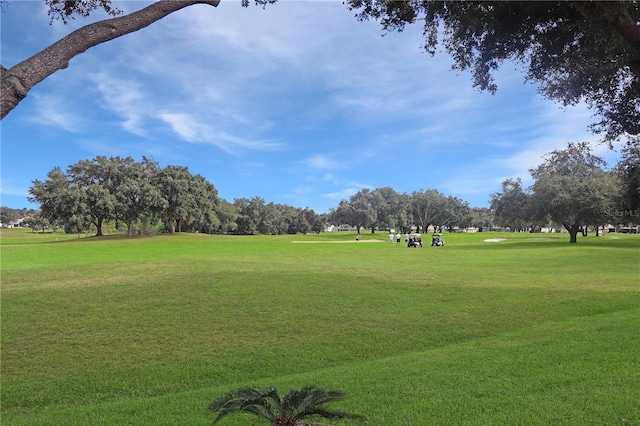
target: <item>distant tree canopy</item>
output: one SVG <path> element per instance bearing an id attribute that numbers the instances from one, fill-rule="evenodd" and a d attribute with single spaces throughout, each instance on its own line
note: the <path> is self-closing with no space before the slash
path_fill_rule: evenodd
<path id="1" fill-rule="evenodd" d="M 4 206 L 0 206 L 0 223 L 5 225 L 16 221 L 22 217 L 22 214 L 20 210 Z"/>
<path id="2" fill-rule="evenodd" d="M 474 87 L 494 93 L 498 89 L 492 74 L 507 59 L 527 66 L 526 79 L 539 85 L 540 93 L 567 106 L 584 100 L 599 117 L 592 129 L 611 143 L 618 138 L 640 135 L 640 3 L 635 1 L 511 1 L 507 2 L 411 0 L 399 1 L 377 0 L 346 0 L 347 7 L 356 12 L 357 19 L 378 19 L 385 31 L 402 30 L 407 23 L 424 22 L 425 50 L 433 55 L 440 44 L 452 56 L 454 69 L 472 71 Z M 176 11 L 195 4 L 218 5 L 220 0 L 159 0 L 131 14 L 119 16 L 121 12 L 112 6 L 111 0 L 44 0 L 52 20 L 67 21 L 75 16 L 85 17 L 98 8 L 115 17 L 82 27 L 47 48 L 9 69 L 0 66 L 1 91 L 0 118 L 4 118 L 27 94 L 32 87 L 56 71 L 67 67 L 70 59 L 96 45 L 139 30 Z M 276 0 L 255 0 L 256 4 L 276 3 Z M 250 0 L 242 0 L 242 6 L 248 6 Z"/>
<path id="3" fill-rule="evenodd" d="M 410 232 L 413 228 L 425 231 L 430 226 L 441 230 L 473 226 L 482 227 L 492 226 L 491 219 L 487 220 L 486 211 L 469 207 L 468 203 L 456 197 L 445 195 L 434 189 L 415 191 L 411 194 L 401 194 L 388 187 L 371 190 L 366 188 L 351 196 L 349 200 L 341 200 L 336 208 L 331 210 L 329 214 L 329 221 L 335 225 L 348 224 L 359 228 L 368 228 L 372 231 L 393 229 Z"/>
<path id="4" fill-rule="evenodd" d="M 539 85 L 540 92 L 546 97 L 570 106 L 584 100 L 601 119 L 593 125 L 593 130 L 610 142 L 622 136 L 640 135 L 640 1 L 443 1 L 421 0 L 392 1 L 382 0 L 347 0 L 347 4 L 360 20 L 377 19 L 386 31 L 402 31 L 406 24 L 424 23 L 425 51 L 434 54 L 440 44 L 452 56 L 454 69 L 472 71 L 473 86 L 493 93 L 498 88 L 492 75 L 507 59 L 527 66 L 526 79 Z"/>
<path id="5" fill-rule="evenodd" d="M 326 223 L 323 215 L 317 215 L 313 210 L 306 208 L 295 208 L 291 206 L 282 204 L 268 203 L 260 197 L 255 197 L 250 199 L 245 198 L 235 199 L 233 205 L 235 209 L 237 229 L 236 232 L 244 234 L 255 234 L 255 233 L 276 235 L 280 234 L 313 233 L 321 233 L 326 227 Z"/>
<path id="6" fill-rule="evenodd" d="M 40 217 L 52 224 L 60 224 L 69 232 L 76 232 L 93 226 L 98 236 L 103 235 L 103 224 L 108 221 L 125 224 L 129 236 L 139 233 L 147 233 L 159 223 L 170 233 L 186 231 L 209 233 L 227 233 L 231 232 L 272 234 L 319 233 L 325 228 L 324 217 L 307 208 L 297 208 L 269 203 L 257 197 L 249 203 L 242 199 L 237 200 L 232 204 L 219 198 L 216 188 L 201 175 L 193 175 L 186 167 L 169 165 L 163 168 L 145 157 L 140 163 L 129 158 L 98 156 L 91 160 L 83 160 L 68 167 L 65 173 L 58 166 L 49 172 L 46 180 L 33 180 L 29 200 L 40 205 Z"/>

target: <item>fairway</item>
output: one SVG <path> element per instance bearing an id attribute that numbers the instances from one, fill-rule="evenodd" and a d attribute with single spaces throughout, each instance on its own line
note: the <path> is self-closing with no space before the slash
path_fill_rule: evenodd
<path id="1" fill-rule="evenodd" d="M 214 417 L 206 408 L 217 397 L 240 386 L 276 386 L 283 391 L 309 385 L 344 391 L 346 398 L 330 407 L 361 415 L 357 420 L 335 420 L 336 425 L 406 426 L 417 425 L 640 425 L 640 235 L 589 236 L 569 245 L 567 234 L 514 234 L 504 233 L 444 234 L 446 247 L 432 247 L 414 248 L 389 243 L 384 233 L 364 233 L 357 244 L 354 233 L 280 236 L 165 235 L 146 238 L 82 238 L 61 234 L 31 235 L 28 230 L 1 231 L 2 425 L 210 425 Z M 256 418 L 242 414 L 223 419 L 219 425 L 265 425 Z"/>

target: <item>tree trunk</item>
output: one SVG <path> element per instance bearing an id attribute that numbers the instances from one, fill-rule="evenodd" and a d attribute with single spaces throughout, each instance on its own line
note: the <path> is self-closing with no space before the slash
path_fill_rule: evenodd
<path id="1" fill-rule="evenodd" d="M 577 235 L 580 229 L 580 228 L 579 224 L 567 225 L 569 224 L 562 224 L 569 233 L 570 237 L 570 243 L 577 243 Z"/>
<path id="2" fill-rule="evenodd" d="M 96 232 L 96 236 L 103 236 L 102 227 L 102 218 L 98 218 L 95 223 L 97 230 Z"/>
<path id="3" fill-rule="evenodd" d="M 67 68 L 69 61 L 74 57 L 90 48 L 105 42 L 139 30 L 161 19 L 171 13 L 193 4 L 205 4 L 217 6 L 220 0 L 160 0 L 132 14 L 101 21 L 87 25 L 75 31 L 31 57 L 8 69 L 0 65 L 0 90 L 2 94 L 0 102 L 0 121 L 27 95 L 30 89 L 58 70 Z"/>
<path id="4" fill-rule="evenodd" d="M 170 232 L 170 234 L 175 234 L 175 224 L 176 222 L 173 217 L 169 216 L 167 222 L 169 226 Z"/>

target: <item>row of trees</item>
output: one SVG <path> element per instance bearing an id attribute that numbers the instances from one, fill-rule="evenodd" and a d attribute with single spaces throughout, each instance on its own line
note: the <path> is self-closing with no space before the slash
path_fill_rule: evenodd
<path id="1" fill-rule="evenodd" d="M 623 159 L 610 172 L 603 169 L 605 163 L 603 159 L 592 154 L 590 148 L 584 143 L 568 144 L 566 149 L 553 151 L 547 155 L 544 163 L 529 171 L 535 183 L 528 188 L 523 188 L 521 179 L 508 179 L 502 183 L 502 191 L 491 196 L 491 208 L 498 222 L 515 229 L 533 228 L 550 224 L 560 224 L 570 233 L 570 242 L 577 243 L 577 233 L 591 225 L 598 229 L 600 225 L 627 223 L 640 223 L 640 147 L 636 144 L 627 146 L 623 152 Z"/>
<path id="2" fill-rule="evenodd" d="M 468 203 L 456 197 L 446 195 L 434 189 L 415 191 L 411 194 L 399 193 L 389 187 L 373 189 L 364 189 L 351 196 L 349 200 L 341 200 L 337 208 L 330 210 L 329 221 L 335 224 L 349 224 L 358 228 L 369 228 L 373 233 L 377 229 L 399 229 L 404 231 L 409 230 L 414 226 L 419 230 L 426 230 L 430 225 L 441 229 L 458 227 L 462 228 L 472 226 L 484 228 L 493 226 L 493 217 L 488 208 L 470 208 Z"/>
<path id="3" fill-rule="evenodd" d="M 324 219 L 309 209 L 298 209 L 290 206 L 268 203 L 258 197 L 251 199 L 238 199 L 232 204 L 220 198 L 214 186 L 199 174 L 192 175 L 186 167 L 170 165 L 162 168 L 155 162 L 145 158 L 139 163 L 130 158 L 99 156 L 91 160 L 84 160 L 70 166 L 63 172 L 58 166 L 49 172 L 45 181 L 35 180 L 29 191 L 29 200 L 40 205 L 39 221 L 55 227 L 62 226 L 69 232 L 79 232 L 93 225 L 97 236 L 103 235 L 103 224 L 108 221 L 126 225 L 128 235 L 157 227 L 158 222 L 171 233 L 186 231 L 210 233 L 227 232 L 275 234 L 321 232 L 324 227 Z"/>
<path id="4" fill-rule="evenodd" d="M 310 208 L 298 208 L 283 204 L 267 203 L 260 196 L 249 199 L 245 198 L 235 199 L 233 205 L 236 217 L 235 224 L 235 229 L 227 229 L 228 232 L 234 232 L 244 234 L 256 234 L 254 233 L 277 235 L 303 233 L 319 233 L 325 230 L 327 222 L 327 214 L 318 215 Z"/>
<path id="5" fill-rule="evenodd" d="M 570 242 L 576 242 L 577 233 L 587 225 L 596 226 L 608 224 L 640 223 L 640 145 L 631 143 L 624 149 L 622 159 L 612 170 L 604 170 L 604 160 L 592 154 L 587 143 L 577 143 L 548 154 L 544 163 L 529 171 L 535 183 L 525 189 L 520 178 L 504 180 L 501 192 L 491 195 L 491 208 L 471 208 L 467 202 L 434 189 L 415 191 L 410 194 L 396 192 L 393 188 L 362 189 L 326 214 L 318 215 L 312 209 L 266 202 L 260 197 L 235 199 L 232 204 L 220 198 L 215 187 L 200 175 L 192 175 L 186 167 L 170 166 L 163 168 L 145 157 L 140 163 L 129 157 L 98 157 L 69 166 L 66 172 L 57 167 L 50 171 L 45 181 L 35 180 L 30 190 L 30 201 L 40 204 L 41 210 L 35 221 L 43 225 L 64 226 L 69 233 L 86 229 L 92 223 L 97 235 L 102 235 L 103 224 L 108 221 L 126 225 L 128 236 L 159 225 L 171 233 L 185 231 L 210 233 L 273 234 L 319 233 L 329 224 L 371 229 L 425 230 L 430 226 L 440 229 L 475 227 L 480 228 L 507 227 L 514 230 L 534 229 L 547 226 L 564 227 L 570 234 Z M 3 209 L 3 215 L 9 219 L 7 210 Z"/>
<path id="6" fill-rule="evenodd" d="M 432 189 L 402 195 L 389 187 L 362 190 L 345 200 L 328 214 L 318 215 L 311 209 L 267 202 L 261 197 L 235 199 L 232 204 L 220 198 L 215 187 L 200 175 L 192 175 L 186 167 L 174 166 L 162 167 L 145 157 L 140 163 L 128 158 L 99 156 L 91 160 L 83 160 L 70 166 L 64 171 L 57 167 L 51 170 L 45 180 L 35 180 L 29 191 L 29 201 L 40 204 L 40 212 L 32 218 L 30 225 L 64 227 L 67 232 L 77 232 L 93 226 L 97 236 L 101 236 L 106 222 L 126 225 L 128 235 L 151 230 L 161 221 L 161 227 L 172 233 L 186 231 L 209 233 L 272 234 L 316 233 L 323 231 L 328 224 L 353 226 L 372 229 L 409 229 L 414 225 L 423 230 L 430 225 L 446 228 L 471 226 L 486 227 L 493 226 L 492 214 L 488 209 L 472 208 L 464 201 Z"/>
<path id="7" fill-rule="evenodd" d="M 401 194 L 388 187 L 373 190 L 363 189 L 346 200 L 341 201 L 336 209 L 332 209 L 329 218 L 332 223 L 348 223 L 359 228 L 382 229 L 409 229 L 413 226 L 425 230 L 430 225 L 440 229 L 463 228 L 467 227 L 488 228 L 498 227 L 516 230 L 532 230 L 544 227 L 564 227 L 569 233 L 571 243 L 577 242 L 577 234 L 589 226 L 597 228 L 602 225 L 640 223 L 640 147 L 637 141 L 624 147 L 622 160 L 612 170 L 605 170 L 604 159 L 593 155 L 587 143 L 571 143 L 566 149 L 553 151 L 546 156 L 544 163 L 530 170 L 534 183 L 530 188 L 524 188 L 520 178 L 505 180 L 502 185 L 502 192 L 491 195 L 491 209 L 472 208 L 464 201 L 452 196 L 447 196 L 434 189 L 416 191 L 410 194 Z"/>

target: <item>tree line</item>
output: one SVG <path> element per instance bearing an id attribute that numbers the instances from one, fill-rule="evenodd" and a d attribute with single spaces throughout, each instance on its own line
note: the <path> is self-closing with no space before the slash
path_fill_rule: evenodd
<path id="1" fill-rule="evenodd" d="M 235 199 L 232 203 L 220 198 L 214 186 L 200 175 L 192 175 L 186 167 L 169 165 L 163 168 L 145 157 L 139 163 L 130 158 L 100 156 L 71 165 L 64 172 L 57 166 L 49 172 L 45 181 L 33 180 L 29 200 L 40 205 L 40 211 L 32 215 L 26 225 L 61 227 L 68 232 L 79 232 L 90 227 L 100 236 L 105 223 L 113 224 L 117 230 L 126 228 L 128 235 L 183 231 L 209 233 L 272 234 L 321 233 L 328 225 L 353 227 L 357 229 L 417 231 L 423 232 L 432 227 L 440 231 L 474 227 L 483 230 L 501 228 L 532 231 L 547 227 L 565 228 L 570 233 L 570 242 L 576 242 L 577 234 L 588 226 L 598 226 L 640 223 L 640 144 L 630 144 L 624 149 L 621 161 L 612 170 L 604 170 L 605 160 L 593 155 L 587 143 L 571 143 L 564 149 L 546 154 L 544 163 L 530 170 L 534 183 L 528 188 L 523 187 L 521 178 L 509 178 L 502 183 L 502 191 L 491 195 L 490 208 L 470 207 L 466 201 L 433 189 L 398 194 L 392 187 L 359 190 L 347 200 L 342 200 L 326 214 L 317 214 L 311 209 L 267 202 L 261 197 Z M 5 224 L 20 215 L 20 211 L 2 208 L 1 219 Z"/>
<path id="2" fill-rule="evenodd" d="M 95 230 L 97 236 L 102 236 L 105 223 L 115 223 L 116 230 L 126 227 L 127 235 L 165 231 L 170 233 L 181 232 L 269 234 L 320 233 L 324 228 L 324 219 L 313 210 L 266 202 L 260 197 L 235 199 L 232 204 L 220 198 L 214 186 L 199 174 L 194 175 L 186 167 L 170 165 L 163 168 L 147 157 L 138 162 L 131 158 L 97 156 L 91 160 L 83 160 L 68 167 L 66 171 L 57 166 L 49 172 L 45 180 L 34 180 L 29 192 L 29 200 L 40 205 L 38 219 L 42 226 L 62 227 L 68 232 L 80 232 L 91 228 Z"/>
<path id="3" fill-rule="evenodd" d="M 431 189 L 415 191 L 410 194 L 396 192 L 392 187 L 384 187 L 372 190 L 365 188 L 354 194 L 347 200 L 342 200 L 335 209 L 331 209 L 329 215 L 329 221 L 334 224 L 349 224 L 357 228 L 359 233 L 363 228 L 372 230 L 370 231 L 395 229 L 407 232 L 414 229 L 418 232 L 425 231 L 431 226 L 439 230 L 450 230 L 469 227 L 488 228 L 494 226 L 493 215 L 489 209 L 470 207 L 466 201 L 453 196 L 448 196 L 435 189 Z"/>
<path id="4" fill-rule="evenodd" d="M 68 167 L 66 171 L 57 166 L 49 172 L 46 180 L 34 180 L 29 192 L 29 201 L 40 205 L 40 210 L 28 222 L 33 226 L 63 228 L 71 234 L 92 228 L 97 236 L 102 236 L 105 223 L 113 224 L 117 230 L 125 228 L 128 236 L 166 231 L 170 233 L 181 232 L 264 234 L 272 235 L 323 232 L 328 225 L 368 228 L 374 232 L 378 229 L 426 230 L 429 224 L 444 229 L 469 226 L 488 227 L 493 226 L 492 214 L 487 208 L 470 208 L 468 203 L 456 197 L 446 195 L 434 189 L 416 191 L 411 194 L 401 194 L 389 187 L 362 190 L 340 203 L 327 214 L 316 214 L 314 210 L 269 202 L 260 197 L 234 199 L 231 203 L 219 197 L 214 185 L 198 174 L 192 175 L 186 167 L 168 165 L 164 168 L 145 157 L 139 163 L 131 158 L 97 156 L 91 160 L 83 160 Z"/>
<path id="5" fill-rule="evenodd" d="M 468 203 L 456 197 L 445 195 L 435 189 L 416 191 L 410 194 L 400 194 L 388 187 L 371 190 L 363 189 L 346 200 L 341 201 L 336 209 L 332 209 L 329 218 L 335 223 L 348 223 L 361 228 L 381 229 L 424 230 L 431 226 L 440 231 L 458 228 L 475 227 L 481 230 L 499 228 L 533 232 L 544 227 L 563 228 L 567 230 L 572 243 L 577 242 L 577 235 L 581 230 L 586 236 L 586 230 L 590 225 L 597 230 L 603 225 L 640 224 L 640 145 L 636 139 L 622 150 L 622 159 L 612 170 L 605 170 L 606 163 L 602 158 L 593 155 L 587 143 L 569 143 L 566 149 L 556 150 L 546 155 L 543 163 L 529 171 L 534 182 L 529 188 L 524 188 L 520 178 L 509 178 L 502 183 L 502 192 L 491 194 L 490 209 L 468 207 Z"/>

